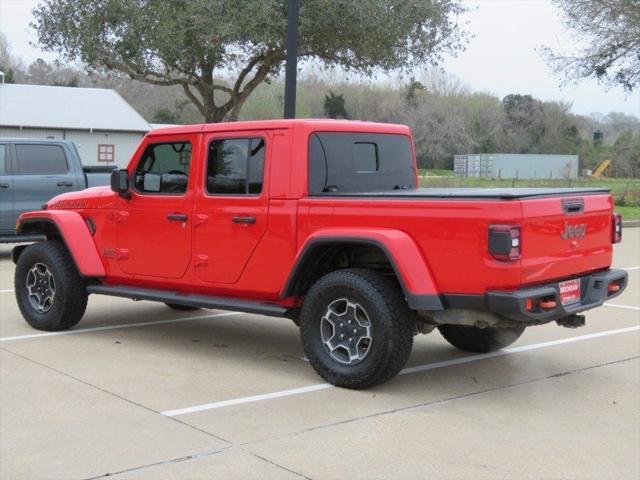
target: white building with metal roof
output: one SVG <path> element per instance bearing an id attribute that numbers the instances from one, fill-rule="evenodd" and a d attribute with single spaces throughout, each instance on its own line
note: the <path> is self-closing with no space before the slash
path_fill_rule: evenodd
<path id="1" fill-rule="evenodd" d="M 106 89 L 13 84 L 0 84 L 0 137 L 41 138 L 49 137 L 70 140 L 76 144 L 84 165 L 115 165 L 125 167 L 142 137 L 153 127 L 114 90 Z"/>

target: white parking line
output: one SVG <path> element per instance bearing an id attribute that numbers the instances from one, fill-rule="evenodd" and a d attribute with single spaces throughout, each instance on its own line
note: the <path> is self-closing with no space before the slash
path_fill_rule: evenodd
<path id="1" fill-rule="evenodd" d="M 640 266 L 634 266 L 636 267 L 631 267 L 621 268 L 622 270 L 631 271 L 640 269 Z"/>
<path id="2" fill-rule="evenodd" d="M 607 303 L 602 304 L 606 307 L 612 307 L 616 308 L 625 309 L 631 310 L 640 311 L 640 307 L 624 305 Z"/>
<path id="3" fill-rule="evenodd" d="M 14 289 L 2 289 L 4 290 L 0 290 L 0 293 L 7 293 L 14 292 Z"/>
<path id="4" fill-rule="evenodd" d="M 409 374 L 451 366 L 473 362 L 486 359 L 569 343 L 577 342 L 607 336 L 632 332 L 640 330 L 640 326 L 634 326 L 625 328 L 600 332 L 569 338 L 556 340 L 506 349 L 485 354 L 472 355 L 464 357 L 407 368 L 401 371 L 400 375 Z M 303 387 L 264 394 L 221 401 L 161 412 L 163 416 L 174 417 L 209 410 L 279 398 L 333 388 L 333 385 L 326 383 L 320 383 Z"/>
<path id="5" fill-rule="evenodd" d="M 226 312 L 221 313 L 164 320 L 123 324 L 89 328 L 52 332 L 34 334 L 0 338 L 0 342 L 5 342 L 29 339 L 52 336 L 69 335 L 117 329 L 150 326 L 185 322 L 195 320 L 231 316 L 243 314 L 240 312 Z"/>

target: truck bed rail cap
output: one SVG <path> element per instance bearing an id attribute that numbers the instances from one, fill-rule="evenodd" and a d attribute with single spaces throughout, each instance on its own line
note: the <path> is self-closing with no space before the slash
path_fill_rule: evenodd
<path id="1" fill-rule="evenodd" d="M 326 193 L 315 195 L 316 196 L 349 197 L 381 197 L 404 198 L 464 198 L 515 199 L 535 197 L 556 196 L 578 195 L 601 194 L 610 192 L 609 188 L 418 188 L 414 189 L 374 192 L 351 192 L 347 193 L 335 192 Z"/>

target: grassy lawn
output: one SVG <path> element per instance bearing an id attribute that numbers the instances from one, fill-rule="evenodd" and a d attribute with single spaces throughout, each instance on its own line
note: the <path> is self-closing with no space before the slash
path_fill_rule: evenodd
<path id="1" fill-rule="evenodd" d="M 612 179 L 608 178 L 600 179 L 587 178 L 569 179 L 500 179 L 446 176 L 439 177 L 423 176 L 419 179 L 423 187 L 481 187 L 490 188 L 501 187 L 505 188 L 512 187 L 604 187 L 610 189 L 617 205 L 625 209 L 627 219 L 638 218 L 640 210 L 640 179 Z"/>
<path id="2" fill-rule="evenodd" d="M 437 176 L 435 177 L 444 176 L 453 176 L 454 172 L 452 170 L 442 169 L 419 169 L 419 175 L 422 176 Z"/>
<path id="3" fill-rule="evenodd" d="M 615 209 L 616 212 L 622 215 L 623 221 L 634 220 L 640 220 L 640 206 L 628 206 L 616 206 Z"/>

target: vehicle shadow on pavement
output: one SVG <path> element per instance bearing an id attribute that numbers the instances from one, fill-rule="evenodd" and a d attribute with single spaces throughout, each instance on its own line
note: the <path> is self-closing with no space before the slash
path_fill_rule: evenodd
<path id="1" fill-rule="evenodd" d="M 316 375 L 304 357 L 298 329 L 290 320 L 248 315 L 204 318 L 190 321 L 148 326 L 141 328 L 126 328 L 80 334 L 80 337 L 99 339 L 118 345 L 124 356 L 130 348 L 141 354 L 152 351 L 167 359 L 188 357 L 191 362 L 201 362 L 220 368 L 250 368 L 253 374 L 271 373 L 276 366 L 282 373 L 303 374 L 312 382 L 316 383 L 324 381 Z M 445 343 L 437 332 L 427 335 L 416 336 L 408 366 L 419 365 L 453 359 L 469 355 Z M 153 311 L 147 311 L 144 316 L 138 316 L 127 319 L 120 318 L 118 323 L 153 321 L 157 319 Z M 103 315 L 86 315 L 92 320 L 88 326 L 81 321 L 76 329 L 89 328 L 95 322 L 104 325 L 109 325 Z M 185 313 L 184 318 L 208 314 L 206 310 Z M 157 310 L 165 316 L 164 308 Z M 172 318 L 181 318 L 174 313 Z"/>

